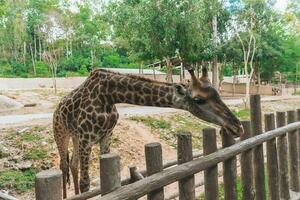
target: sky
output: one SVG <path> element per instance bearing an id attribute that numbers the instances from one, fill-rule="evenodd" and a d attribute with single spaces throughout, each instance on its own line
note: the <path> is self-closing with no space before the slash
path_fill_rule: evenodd
<path id="1" fill-rule="evenodd" d="M 275 9 L 279 10 L 280 11 L 284 11 L 284 10 L 286 7 L 288 3 L 288 0 L 277 0 L 276 4 L 275 5 Z"/>

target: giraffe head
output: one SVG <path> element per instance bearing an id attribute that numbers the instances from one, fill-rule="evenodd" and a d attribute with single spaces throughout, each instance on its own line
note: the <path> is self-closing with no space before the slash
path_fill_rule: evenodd
<path id="1" fill-rule="evenodd" d="M 221 99 L 218 93 L 212 86 L 207 74 L 207 69 L 203 67 L 202 72 L 202 77 L 199 79 L 196 77 L 193 70 L 189 70 L 191 77 L 191 81 L 187 84 L 176 84 L 175 101 L 176 107 L 178 107 L 187 110 L 197 117 L 203 120 L 220 126 L 226 130 L 229 133 L 235 136 L 241 136 L 243 133 L 243 129 L 240 121 L 230 110 Z"/>

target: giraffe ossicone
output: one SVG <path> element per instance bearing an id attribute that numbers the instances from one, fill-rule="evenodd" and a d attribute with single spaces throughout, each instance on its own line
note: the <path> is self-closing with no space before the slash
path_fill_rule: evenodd
<path id="1" fill-rule="evenodd" d="M 219 125 L 233 135 L 239 136 L 244 132 L 240 122 L 234 115 L 221 99 L 217 91 L 212 87 L 205 71 L 203 71 L 203 76 L 199 79 L 195 76 L 193 70 L 189 70 L 191 77 L 190 83 L 184 84 L 160 82 L 138 76 L 121 74 L 101 69 L 95 69 L 90 75 L 81 85 L 61 100 L 54 113 L 53 120 L 54 137 L 60 154 L 60 167 L 63 173 L 63 195 L 66 199 L 66 185 L 68 181 L 69 167 L 71 170 L 76 194 L 88 191 L 90 186 L 89 173 L 89 166 L 88 164 L 92 147 L 95 143 L 100 143 L 101 154 L 108 153 L 110 149 L 112 131 L 116 124 L 119 116 L 115 104 L 124 103 L 148 106 L 169 107 L 186 110 L 202 120 Z M 72 137 L 73 144 L 73 151 L 71 160 L 69 161 L 68 151 L 69 141 Z M 78 174 L 80 170 L 80 181 Z"/>

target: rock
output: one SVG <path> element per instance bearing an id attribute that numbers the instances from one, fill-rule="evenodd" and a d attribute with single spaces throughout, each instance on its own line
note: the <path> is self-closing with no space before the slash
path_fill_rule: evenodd
<path id="1" fill-rule="evenodd" d="M 91 181 L 91 185 L 94 187 L 100 187 L 100 178 L 96 178 Z"/>
<path id="2" fill-rule="evenodd" d="M 16 169 L 21 170 L 30 169 L 33 165 L 33 163 L 32 162 L 27 160 L 28 161 L 23 161 L 19 163 L 18 163 L 15 165 Z"/>
<path id="3" fill-rule="evenodd" d="M 47 86 L 45 85 L 40 83 L 39 85 L 38 83 L 39 87 L 44 88 Z"/>
<path id="4" fill-rule="evenodd" d="M 22 134 L 30 130 L 30 127 L 25 127 L 27 128 L 24 128 L 17 132 L 18 134 Z"/>
<path id="5" fill-rule="evenodd" d="M 20 155 L 15 155 L 17 156 L 13 156 L 13 157 L 8 160 L 10 161 L 14 161 L 12 162 L 18 163 L 22 161 L 22 156 Z"/>
<path id="6" fill-rule="evenodd" d="M 7 159 L 0 159 L 0 171 L 2 171 L 3 170 L 5 166 L 5 162 L 7 162 Z"/>
<path id="7" fill-rule="evenodd" d="M 290 192 L 290 196 L 291 198 L 289 199 L 294 200 L 300 200 L 300 193 L 292 191 L 291 189 Z"/>
<path id="8" fill-rule="evenodd" d="M 0 95 L 0 111 L 4 111 L 16 109 L 22 108 L 23 106 L 22 104 L 6 96 Z"/>
<path id="9" fill-rule="evenodd" d="M 16 197 L 10 196 L 8 191 L 0 191 L 0 199 L 9 200 L 19 200 L 15 198 Z"/>
<path id="10" fill-rule="evenodd" d="M 7 148 L 3 146 L 0 145 L 0 159 L 3 158 L 10 156 L 10 154 Z"/>

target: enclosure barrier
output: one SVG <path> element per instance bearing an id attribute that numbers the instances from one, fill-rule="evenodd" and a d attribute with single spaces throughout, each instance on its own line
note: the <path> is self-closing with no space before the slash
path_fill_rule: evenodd
<path id="1" fill-rule="evenodd" d="M 268 194 L 270 199 L 274 200 L 285 199 L 289 199 L 289 189 L 300 193 L 298 176 L 300 168 L 299 164 L 300 160 L 299 149 L 300 136 L 298 130 L 300 127 L 300 122 L 295 122 L 300 120 L 300 108 L 296 111 L 280 112 L 276 112 L 276 121 L 274 113 L 269 113 L 264 115 L 265 132 L 262 131 L 262 126 L 260 104 L 260 97 L 254 94 L 251 98 L 251 121 L 242 121 L 245 133 L 241 138 L 241 141 L 237 142 L 223 130 L 220 131 L 222 138 L 222 149 L 217 149 L 216 136 L 216 129 L 208 128 L 203 130 L 203 157 L 200 152 L 196 157 L 192 152 L 192 138 L 190 133 L 178 133 L 177 162 L 172 161 L 170 166 L 178 164 L 177 166 L 165 169 L 166 165 L 163 164 L 161 145 L 158 143 L 153 143 L 145 145 L 146 173 L 138 172 L 134 166 L 130 168 L 131 179 L 125 182 L 130 184 L 121 186 L 125 181 L 121 181 L 120 172 L 120 159 L 118 155 L 114 154 L 107 154 L 100 157 L 101 190 L 102 196 L 97 199 L 102 200 L 121 200 L 137 199 L 148 194 L 148 199 L 153 200 L 157 200 L 170 199 L 179 196 L 179 200 L 191 200 L 195 199 L 195 188 L 202 183 L 195 183 L 194 175 L 204 170 L 204 175 L 205 199 L 210 200 L 218 199 L 218 178 L 220 175 L 220 170 L 218 170 L 218 163 L 223 163 L 221 174 L 223 177 L 225 199 L 232 200 L 237 199 L 237 191 L 236 184 L 238 173 L 237 167 L 240 162 L 240 171 L 242 191 L 242 199 L 246 200 L 253 199 L 265 199 Z M 39 193 L 44 192 L 42 187 L 50 187 L 52 194 L 60 194 L 60 198 L 47 198 L 51 200 L 61 199 L 61 188 L 53 187 L 49 176 L 48 178 L 47 185 L 36 186 L 36 199 L 43 199 Z M 167 196 L 164 192 L 164 187 L 174 182 L 178 182 L 179 188 L 178 194 Z M 84 193 L 73 198 L 82 199 L 87 199 Z M 269 193 L 266 193 L 265 182 L 265 175 L 268 181 L 267 185 Z M 267 175 L 264 171 L 265 168 L 264 155 L 266 155 L 266 163 Z M 264 143 L 266 143 L 266 149 L 262 148 Z M 239 163 L 236 156 L 240 154 Z M 288 124 L 286 126 L 286 116 Z M 275 130 L 275 120 L 277 125 Z M 56 175 L 61 178 L 61 174 Z M 37 176 L 36 183 L 39 181 Z M 99 193 L 99 187 L 97 193 Z"/>

